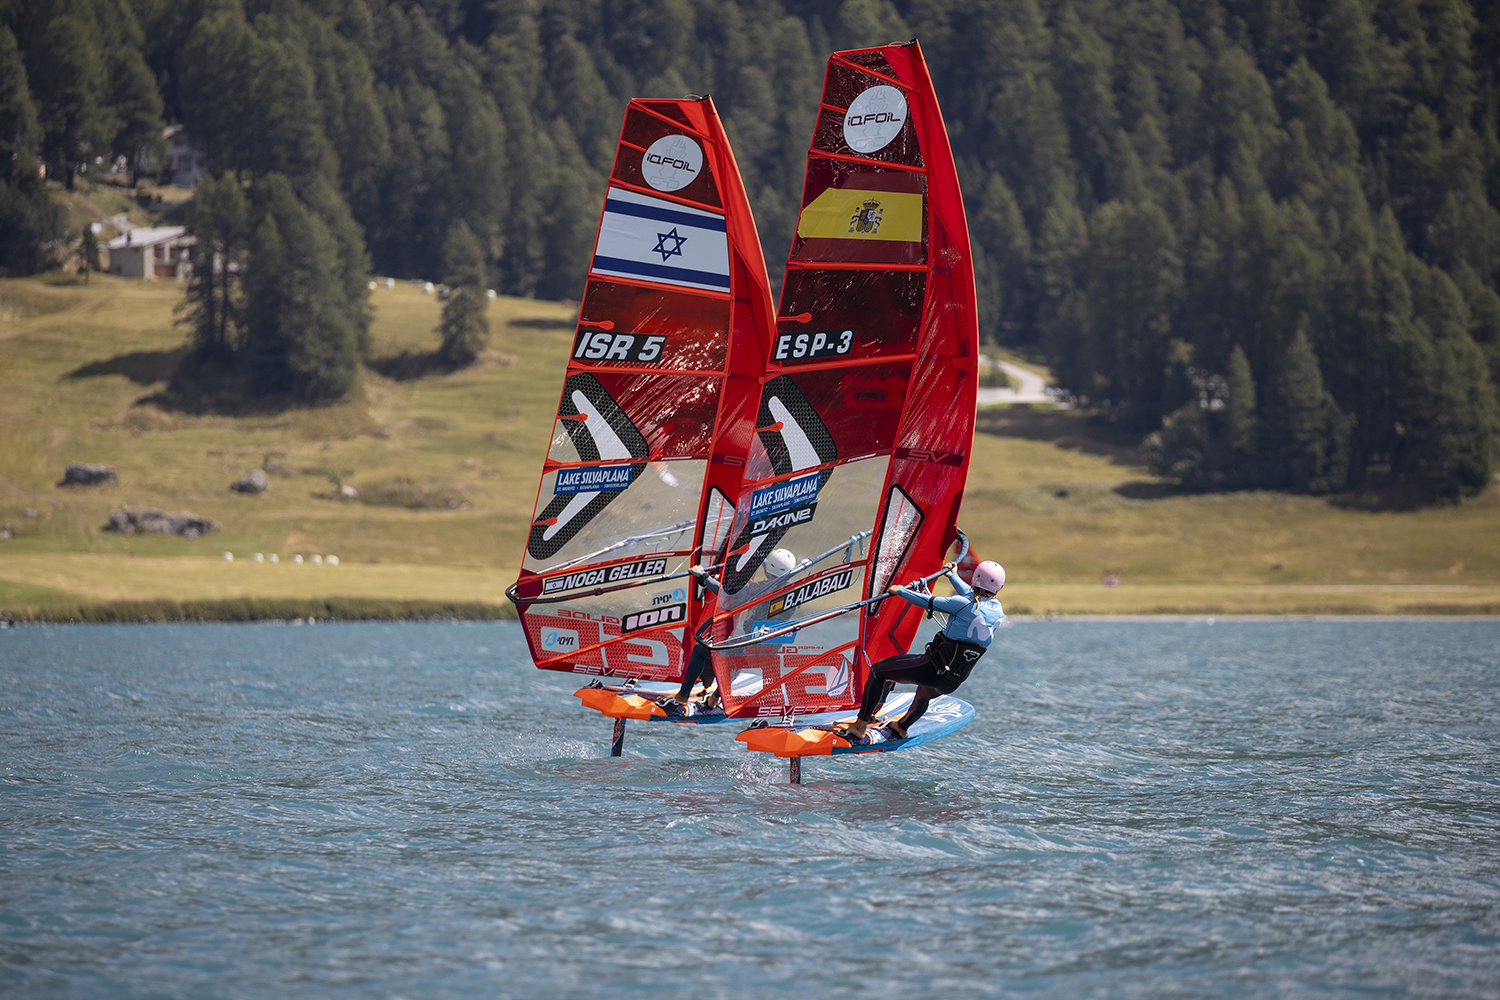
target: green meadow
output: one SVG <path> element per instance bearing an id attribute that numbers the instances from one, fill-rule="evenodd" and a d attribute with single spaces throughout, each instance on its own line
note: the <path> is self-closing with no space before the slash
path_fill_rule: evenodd
<path id="1" fill-rule="evenodd" d="M 21 279 L 0 281 L 0 530 L 0 617 L 64 619 L 457 616 L 508 615 L 503 589 L 514 580 L 572 333 L 573 306 L 502 297 L 490 304 L 491 343 L 476 365 L 452 373 L 433 364 L 440 301 L 407 282 L 373 292 L 375 354 L 353 399 L 334 406 L 273 412 L 189 412 L 165 401 L 166 380 L 180 357 L 184 332 L 173 324 L 181 287 L 95 276 L 89 285 Z M 1500 488 L 1454 506 L 1407 509 L 1372 498 L 1317 498 L 1262 492 L 1198 496 L 1178 494 L 1149 476 L 1131 442 L 1113 440 L 1074 411 L 1017 406 L 981 410 L 961 522 L 979 555 L 1006 563 L 1006 608 L 1019 613 L 1500 614 Z M 216 520 L 221 531 L 195 540 L 104 532 L 110 510 L 126 504 L 196 513 Z M 59 488 L 64 468 L 73 461 L 115 465 L 117 486 Z M 270 471 L 271 490 L 254 496 L 233 492 L 229 485 L 253 467 Z"/>

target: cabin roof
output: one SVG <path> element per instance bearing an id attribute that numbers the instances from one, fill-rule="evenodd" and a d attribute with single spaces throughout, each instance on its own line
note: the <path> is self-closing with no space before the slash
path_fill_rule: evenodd
<path id="1" fill-rule="evenodd" d="M 179 240 L 186 234 L 186 228 L 182 226 L 166 226 L 168 227 L 137 228 L 110 241 L 108 245 L 110 250 L 118 250 L 127 248 L 148 247 L 175 240 Z"/>

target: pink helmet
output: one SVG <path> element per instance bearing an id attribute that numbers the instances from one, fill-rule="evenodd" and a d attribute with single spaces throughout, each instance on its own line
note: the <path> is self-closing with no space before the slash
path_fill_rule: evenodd
<path id="1" fill-rule="evenodd" d="M 996 593 L 1005 586 L 1006 576 L 1004 568 L 996 562 L 986 560 L 978 564 L 973 573 L 972 580 L 973 587 L 992 593 Z"/>

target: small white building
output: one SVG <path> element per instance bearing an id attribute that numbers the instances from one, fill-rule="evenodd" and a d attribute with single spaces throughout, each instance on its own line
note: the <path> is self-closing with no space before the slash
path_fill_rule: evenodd
<path id="1" fill-rule="evenodd" d="M 189 135 L 183 125 L 171 125 L 162 132 L 167 145 L 167 161 L 162 174 L 163 182 L 186 188 L 194 187 L 198 179 L 209 172 L 209 160 L 192 145 Z"/>
<path id="2" fill-rule="evenodd" d="M 195 238 L 188 235 L 185 226 L 136 228 L 110 241 L 108 245 L 110 253 L 109 273 L 124 277 L 154 280 L 171 278 L 184 279 L 191 273 L 189 249 L 195 242 Z"/>

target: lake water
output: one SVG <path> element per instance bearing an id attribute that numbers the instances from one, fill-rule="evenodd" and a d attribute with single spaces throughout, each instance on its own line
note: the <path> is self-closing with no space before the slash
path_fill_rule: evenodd
<path id="1" fill-rule="evenodd" d="M 607 757 L 608 722 L 576 706 L 573 677 L 532 669 L 515 624 L 32 626 L 0 633 L 0 994 L 80 997 L 1058 997 L 1498 997 L 1500 981 L 1500 621 L 1223 622 L 1021 622 L 1004 631 L 961 694 L 976 705 L 977 721 L 956 735 L 910 753 L 808 761 L 802 786 L 786 785 L 786 762 L 742 751 L 735 727 L 631 726 L 623 759 Z"/>

